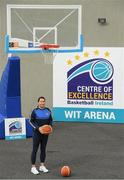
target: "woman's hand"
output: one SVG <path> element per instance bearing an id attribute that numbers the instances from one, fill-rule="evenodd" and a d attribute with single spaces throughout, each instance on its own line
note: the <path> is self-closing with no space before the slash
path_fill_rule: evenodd
<path id="1" fill-rule="evenodd" d="M 40 129 L 38 129 L 41 134 L 44 134 L 42 127 L 42 126 L 38 128 Z"/>

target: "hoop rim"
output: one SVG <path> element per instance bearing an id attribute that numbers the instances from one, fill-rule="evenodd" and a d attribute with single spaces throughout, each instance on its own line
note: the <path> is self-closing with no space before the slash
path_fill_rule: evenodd
<path id="1" fill-rule="evenodd" d="M 56 44 L 42 44 L 38 47 L 43 49 L 46 50 L 51 49 L 55 49 L 60 47 L 60 45 Z"/>

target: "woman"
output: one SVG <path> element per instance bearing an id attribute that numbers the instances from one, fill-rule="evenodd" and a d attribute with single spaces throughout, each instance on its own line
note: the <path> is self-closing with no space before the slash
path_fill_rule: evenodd
<path id="1" fill-rule="evenodd" d="M 48 135 L 46 135 L 42 134 L 39 130 L 39 126 L 40 127 L 47 124 L 52 126 L 52 120 L 51 111 L 46 107 L 45 106 L 45 102 L 46 102 L 45 98 L 41 96 L 41 97 L 38 98 L 38 104 L 37 108 L 36 108 L 32 111 L 30 123 L 34 129 L 33 136 L 33 148 L 31 156 L 32 167 L 31 168 L 31 173 L 35 174 L 39 174 L 39 172 L 40 171 L 46 173 L 48 172 L 48 170 L 45 166 L 44 164 L 46 156 L 46 147 L 48 139 Z M 36 169 L 36 164 L 35 166 L 37 151 L 38 151 L 39 143 L 40 145 L 40 161 L 39 171 Z"/>

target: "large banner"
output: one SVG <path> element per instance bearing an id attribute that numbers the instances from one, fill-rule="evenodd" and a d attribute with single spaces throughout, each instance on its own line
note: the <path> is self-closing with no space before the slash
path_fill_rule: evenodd
<path id="1" fill-rule="evenodd" d="M 5 139 L 8 140 L 21 139 L 25 139 L 26 137 L 26 129 L 25 122 L 26 124 L 25 119 L 26 118 L 6 118 L 5 121 Z"/>
<path id="2" fill-rule="evenodd" d="M 124 123 L 124 103 L 123 99 L 124 85 L 124 72 L 123 68 L 124 64 L 124 48 L 99 48 L 85 47 L 83 53 L 69 53 L 57 54 L 54 61 L 53 70 L 53 108 L 54 120 L 57 121 L 94 122 L 120 123 Z"/>

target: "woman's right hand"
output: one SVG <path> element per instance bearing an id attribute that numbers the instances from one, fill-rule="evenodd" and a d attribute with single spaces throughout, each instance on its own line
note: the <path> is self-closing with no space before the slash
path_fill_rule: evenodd
<path id="1" fill-rule="evenodd" d="M 38 128 L 38 129 L 41 134 L 43 134 L 42 126 Z"/>

